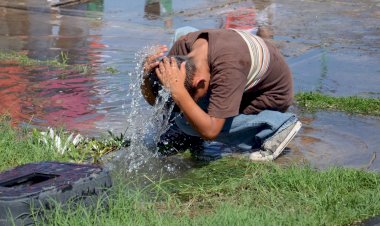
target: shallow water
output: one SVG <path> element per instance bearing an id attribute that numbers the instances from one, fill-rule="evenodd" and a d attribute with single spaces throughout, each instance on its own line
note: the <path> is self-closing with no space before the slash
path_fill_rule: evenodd
<path id="1" fill-rule="evenodd" d="M 0 9 L 0 49 L 7 50 L 24 51 L 30 58 L 42 60 L 51 59 L 59 56 L 61 52 L 68 53 L 68 64 L 88 64 L 97 69 L 90 74 L 71 73 L 63 76 L 61 71 L 41 67 L 37 68 L 23 67 L 12 64 L 2 64 L 0 68 L 0 113 L 9 112 L 19 124 L 44 127 L 49 126 L 63 126 L 90 136 L 97 136 L 111 130 L 117 134 L 126 130 L 134 96 L 130 94 L 131 75 L 135 73 L 136 61 L 136 53 L 146 46 L 160 43 L 169 44 L 175 28 L 188 25 L 200 28 L 218 28 L 224 26 L 228 13 L 241 7 L 256 7 L 256 24 L 265 24 L 273 29 L 275 42 L 285 55 L 294 75 L 296 91 L 315 91 L 338 96 L 357 95 L 369 97 L 380 97 L 380 31 L 378 25 L 380 21 L 380 1 L 374 0 L 358 1 L 251 1 L 203 0 L 187 1 L 175 0 L 161 1 L 161 5 L 144 1 L 94 0 L 87 4 L 74 5 L 57 8 L 46 8 L 46 1 L 35 0 L 31 1 L 2 1 Z M 362 168 L 371 161 L 374 152 L 379 152 L 380 118 L 347 115 L 342 113 L 322 112 L 311 115 L 299 112 L 304 127 L 291 145 L 292 149 L 277 161 L 306 161 L 317 167 L 339 165 Z M 376 170 L 380 169 L 379 160 L 375 159 L 369 168 Z M 120 73 L 114 74 L 104 71 L 108 66 L 117 69 Z M 138 105 L 143 109 L 148 109 L 148 105 L 142 101 Z"/>
<path id="2" fill-rule="evenodd" d="M 301 114 L 301 120 L 303 123 L 303 128 L 290 146 L 291 150 L 277 160 L 286 163 L 290 162 L 303 163 L 307 163 L 319 168 L 325 168 L 331 166 L 342 166 L 353 167 L 363 169 L 376 170 L 380 170 L 380 160 L 375 156 L 379 154 L 379 136 L 380 120 L 376 118 L 348 115 L 337 112 L 321 112 L 313 114 Z"/>

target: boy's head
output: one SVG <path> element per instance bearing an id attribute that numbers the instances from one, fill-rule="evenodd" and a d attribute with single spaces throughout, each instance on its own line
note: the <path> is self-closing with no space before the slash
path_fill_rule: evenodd
<path id="1" fill-rule="evenodd" d="M 179 68 L 183 62 L 186 62 L 185 66 L 186 72 L 186 76 L 184 85 L 186 89 L 192 97 L 196 94 L 196 89 L 197 88 L 193 87 L 192 83 L 196 70 L 195 64 L 194 63 L 192 59 L 186 56 L 170 56 L 170 58 L 173 57 L 176 61 Z M 162 88 L 161 83 L 158 78 L 154 68 L 149 75 L 149 84 L 153 93 L 153 94 L 156 98 L 158 95 L 159 90 Z"/>

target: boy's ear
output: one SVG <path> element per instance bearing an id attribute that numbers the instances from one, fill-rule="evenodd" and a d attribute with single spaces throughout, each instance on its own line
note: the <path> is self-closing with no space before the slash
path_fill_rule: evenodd
<path id="1" fill-rule="evenodd" d="M 195 85 L 196 89 L 201 89 L 205 88 L 205 83 L 206 83 L 205 79 L 201 79 L 196 81 L 196 87 Z"/>

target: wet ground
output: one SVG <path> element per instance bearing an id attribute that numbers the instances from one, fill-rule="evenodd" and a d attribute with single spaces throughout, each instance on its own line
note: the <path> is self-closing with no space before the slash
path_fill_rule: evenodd
<path id="1" fill-rule="evenodd" d="M 9 112 L 19 124 L 45 127 L 64 125 L 67 129 L 76 130 L 84 134 L 97 136 L 111 130 L 117 133 L 123 132 L 129 125 L 127 118 L 130 114 L 133 95 L 131 95 L 131 76 L 136 75 L 136 53 L 144 47 L 159 43 L 170 44 L 171 37 L 175 28 L 188 25 L 199 28 L 221 28 L 231 21 L 230 12 L 253 6 L 256 11 L 252 18 L 256 24 L 264 25 L 273 30 L 275 43 L 280 47 L 294 74 L 296 91 L 318 91 L 329 95 L 340 96 L 357 95 L 367 97 L 380 97 L 380 0 L 348 1 L 304 1 L 284 0 L 264 1 L 202 0 L 184 1 L 180 0 L 140 1 L 94 0 L 84 4 L 75 4 L 56 7 L 46 7 L 57 1 L 32 0 L 26 1 L 1 1 L 0 6 L 0 50 L 24 51 L 30 58 L 42 60 L 50 59 L 60 56 L 61 51 L 68 55 L 68 64 L 82 64 L 91 65 L 96 70 L 89 74 L 71 73 L 61 76 L 61 71 L 40 67 L 34 68 L 2 63 L 0 69 L 0 113 Z M 322 168 L 333 165 L 339 165 L 376 170 L 380 170 L 380 159 L 376 159 L 376 153 L 380 154 L 380 118 L 350 115 L 334 112 L 318 112 L 314 114 L 306 114 L 293 109 L 300 117 L 304 126 L 290 146 L 291 150 L 277 160 L 281 162 L 309 162 L 314 166 Z M 107 68 L 117 69 L 120 73 L 113 74 L 102 69 Z M 147 104 L 142 102 L 140 106 L 147 109 Z"/>

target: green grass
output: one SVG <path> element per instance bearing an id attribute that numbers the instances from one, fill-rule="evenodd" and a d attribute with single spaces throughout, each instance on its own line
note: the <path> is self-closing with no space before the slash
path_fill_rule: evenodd
<path id="1" fill-rule="evenodd" d="M 67 150 L 62 154 L 59 152 L 54 144 L 54 139 L 48 139 L 47 143 L 43 143 L 40 131 L 34 129 L 30 130 L 26 129 L 12 127 L 10 117 L 4 115 L 0 117 L 0 171 L 26 163 L 40 161 L 58 161 L 81 162 L 97 162 L 102 156 L 123 146 L 128 146 L 129 144 L 122 135 L 116 136 L 111 133 L 107 136 L 96 139 L 86 139 L 77 145 L 75 146 L 71 143 L 67 145 Z M 61 139 L 62 147 L 65 143 L 70 134 L 62 129 L 56 129 L 55 132 Z"/>
<path id="2" fill-rule="evenodd" d="M 366 98 L 354 96 L 344 97 L 336 97 L 330 96 L 315 92 L 301 92 L 295 95 L 297 105 L 308 111 L 315 111 L 326 110 L 341 111 L 346 112 L 352 114 L 360 114 L 365 115 L 380 116 L 380 98 Z"/>
<path id="3" fill-rule="evenodd" d="M 47 216 L 48 221 L 40 224 L 43 225 L 210 225 L 345 225 L 380 214 L 380 180 L 379 174 L 350 169 L 334 168 L 322 171 L 315 170 L 307 166 L 295 166 L 281 167 L 273 163 L 257 164 L 243 160 L 227 158 L 195 170 L 184 178 L 172 180 L 155 182 L 144 188 L 136 188 L 133 182 L 128 183 L 122 180 L 110 192 L 111 196 L 108 208 L 103 208 L 99 205 L 93 209 L 89 209 L 82 206 L 76 206 L 67 211 L 61 208 L 57 208 Z"/>
<path id="4" fill-rule="evenodd" d="M 380 174 L 361 170 L 342 168 L 332 168 L 324 170 L 317 170 L 305 165 L 281 166 L 274 163 L 254 163 L 246 160 L 234 158 L 226 158 L 192 169 L 185 177 L 168 180 L 153 181 L 145 176 L 131 177 L 116 174 L 114 178 L 114 187 L 109 191 L 110 195 L 108 209 L 99 204 L 91 208 L 81 205 L 72 205 L 66 204 L 66 209 L 58 206 L 46 214 L 46 221 L 37 221 L 37 225 L 180 225 L 326 225 L 346 225 L 380 214 Z M 24 163 L 47 160 L 68 161 L 77 161 L 82 158 L 76 158 L 72 153 L 85 153 L 79 149 L 101 145 L 93 140 L 63 154 L 59 154 L 52 146 L 41 143 L 36 131 L 13 128 L 8 117 L 3 116 L 0 122 L 0 170 L 4 170 Z M 121 145 L 115 141 L 123 138 L 114 138 L 107 144 L 111 147 Z M 140 182 L 144 178 L 148 184 Z M 106 142 L 102 142 L 103 146 L 107 146 Z"/>
<path id="5" fill-rule="evenodd" d="M 10 118 L 6 116 L 1 116 L 0 123 L 0 134 L 1 132 L 0 141 L 0 171 L 22 164 L 31 162 L 47 160 L 68 161 L 69 159 L 67 155 L 61 155 L 54 151 L 53 148 L 42 144 L 41 142 L 38 142 L 34 135 L 29 131 L 25 129 L 18 129 L 12 128 L 10 122 Z"/>
<path id="6" fill-rule="evenodd" d="M 15 63 L 21 66 L 26 66 L 30 67 L 37 66 L 48 66 L 63 70 L 74 70 L 84 74 L 86 74 L 90 72 L 91 68 L 89 65 L 69 65 L 68 63 L 69 57 L 67 53 L 65 52 L 60 52 L 59 56 L 58 56 L 53 59 L 43 60 L 36 60 L 28 57 L 25 53 L 21 52 L 7 51 L 0 51 L 0 62 L 5 63 Z"/>
<path id="7" fill-rule="evenodd" d="M 19 53 L 12 51 L 0 51 L 0 61 L 3 62 L 16 62 L 24 66 L 28 66 L 37 64 L 40 61 L 33 60 L 28 57 L 25 53 Z"/>
<path id="8" fill-rule="evenodd" d="M 0 50 L 0 63 L 12 63 L 17 64 L 21 66 L 33 67 L 40 66 L 47 66 L 62 70 L 73 70 L 83 74 L 88 74 L 94 69 L 90 65 L 82 64 L 69 65 L 69 59 L 68 53 L 61 51 L 60 54 L 53 59 L 43 60 L 36 60 L 28 57 L 25 52 L 5 51 Z M 114 66 L 108 66 L 102 69 L 102 73 L 106 73 L 114 75 L 121 72 Z M 64 79 L 66 75 L 65 73 L 60 74 L 60 78 Z"/>
<path id="9" fill-rule="evenodd" d="M 352 169 L 334 168 L 323 171 L 315 170 L 308 166 L 293 166 L 283 167 L 273 164 L 254 164 L 250 162 L 232 159 L 225 159 L 195 171 L 182 183 L 178 183 L 176 195 L 185 203 L 196 201 L 194 211 L 201 213 L 205 208 L 216 214 L 210 220 L 216 222 L 213 226 L 226 221 L 228 225 L 238 222 L 242 225 L 278 225 L 282 224 L 291 225 L 342 225 L 351 223 L 356 220 L 365 218 L 369 216 L 379 214 L 380 208 L 380 202 L 372 202 L 380 197 L 380 175 Z M 209 216 L 202 216 L 207 223 Z"/>

